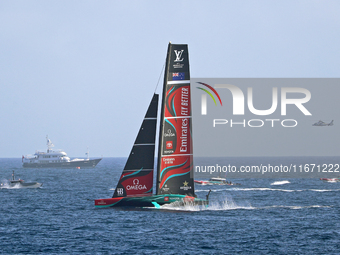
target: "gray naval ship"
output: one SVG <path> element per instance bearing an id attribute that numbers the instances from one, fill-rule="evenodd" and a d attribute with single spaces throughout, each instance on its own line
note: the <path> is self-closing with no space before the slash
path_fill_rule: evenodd
<path id="1" fill-rule="evenodd" d="M 47 152 L 36 151 L 34 155 L 28 155 L 22 156 L 23 167 L 28 168 L 74 168 L 95 167 L 103 158 L 91 159 L 89 158 L 89 154 L 87 151 L 87 158 L 83 159 L 76 158 L 71 160 L 63 150 L 54 150 L 51 148 L 55 147 L 47 135 Z"/>

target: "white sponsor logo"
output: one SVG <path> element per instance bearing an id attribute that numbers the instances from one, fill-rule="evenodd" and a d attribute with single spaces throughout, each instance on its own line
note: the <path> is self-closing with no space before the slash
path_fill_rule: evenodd
<path id="1" fill-rule="evenodd" d="M 123 188 L 117 188 L 117 195 L 122 196 L 124 192 L 123 193 Z"/>
<path id="2" fill-rule="evenodd" d="M 168 128 L 167 133 L 164 133 L 164 137 L 171 137 L 175 136 L 175 134 L 171 132 L 170 128 L 169 130 Z"/>
<path id="3" fill-rule="evenodd" d="M 189 182 L 186 181 L 184 182 L 183 183 L 184 186 L 180 187 L 181 190 L 185 190 L 186 191 L 191 189 L 191 186 L 188 186 Z"/>
<path id="4" fill-rule="evenodd" d="M 175 160 L 175 158 L 163 158 L 164 165 L 165 164 L 173 164 Z"/>
<path id="5" fill-rule="evenodd" d="M 176 60 L 175 58 L 174 62 L 182 62 L 184 59 L 183 60 L 182 55 L 184 50 L 177 51 L 179 50 L 174 50 L 176 56 Z"/>
<path id="6" fill-rule="evenodd" d="M 133 181 L 133 185 L 127 185 L 126 188 L 128 190 L 145 190 L 147 189 L 146 185 L 139 184 L 139 179 L 134 179 Z"/>

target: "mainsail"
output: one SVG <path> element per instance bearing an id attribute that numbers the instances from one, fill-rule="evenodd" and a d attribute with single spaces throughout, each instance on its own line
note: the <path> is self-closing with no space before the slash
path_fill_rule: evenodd
<path id="1" fill-rule="evenodd" d="M 162 99 L 162 108 L 160 126 L 159 141 L 158 162 L 156 190 L 156 195 L 165 194 L 175 194 L 195 196 L 193 176 L 193 164 L 192 127 L 190 92 L 190 79 L 188 53 L 188 47 L 184 44 L 172 44 L 170 43 L 168 47 Z"/>
<path id="2" fill-rule="evenodd" d="M 152 195 L 153 187 L 153 178 L 155 143 L 156 126 L 157 122 L 158 98 L 158 94 L 154 94 L 134 144 L 115 191 L 112 197 L 124 197 L 133 195 L 146 196 Z"/>

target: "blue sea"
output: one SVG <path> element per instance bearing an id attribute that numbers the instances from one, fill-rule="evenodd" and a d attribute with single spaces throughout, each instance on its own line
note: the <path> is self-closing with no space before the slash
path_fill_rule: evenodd
<path id="1" fill-rule="evenodd" d="M 126 158 L 104 158 L 95 168 L 83 169 L 26 169 L 22 168 L 20 159 L 0 159 L 0 182 L 10 179 L 13 169 L 17 177 L 25 180 L 43 182 L 43 187 L 34 189 L 4 188 L 0 190 L 0 254 L 197 254 L 340 254 L 340 182 L 330 183 L 321 181 L 319 177 L 331 175 L 327 173 L 310 174 L 302 173 L 289 175 L 274 173 L 270 175 L 249 173 L 241 174 L 225 174 L 230 182 L 242 184 L 233 186 L 213 185 L 196 185 L 196 194 L 203 199 L 211 188 L 209 208 L 192 206 L 157 209 L 95 209 L 94 199 L 111 197 L 125 162 Z M 195 161 L 198 166 L 236 165 L 239 169 L 241 165 L 266 165 L 295 164 L 299 165 L 312 164 L 340 164 L 340 157 L 294 158 L 199 158 Z M 222 173 L 196 173 L 196 179 L 204 180 Z"/>

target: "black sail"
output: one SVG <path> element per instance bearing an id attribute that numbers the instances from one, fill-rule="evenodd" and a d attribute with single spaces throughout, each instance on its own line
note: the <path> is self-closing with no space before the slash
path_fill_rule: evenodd
<path id="1" fill-rule="evenodd" d="M 170 43 L 168 47 L 166 66 L 163 89 L 161 115 L 160 123 L 159 144 L 156 192 L 158 194 L 177 194 L 195 196 L 194 188 L 193 171 L 192 121 L 191 114 L 190 81 L 188 46 L 184 44 L 172 44 Z"/>
<path id="2" fill-rule="evenodd" d="M 153 192 L 153 178 L 155 143 L 156 126 L 157 122 L 158 100 L 158 94 L 154 94 L 142 124 L 123 171 L 115 191 L 112 197 L 141 196 L 150 196 Z"/>

